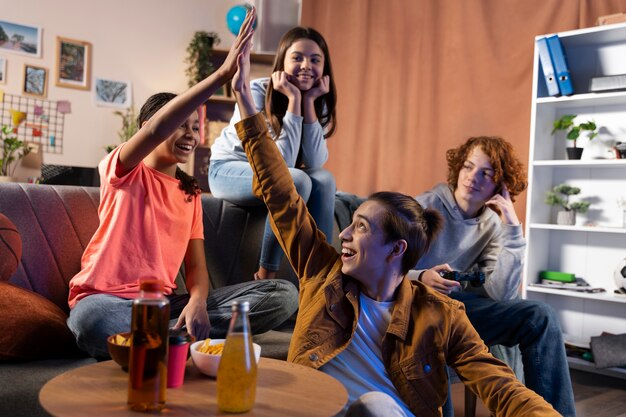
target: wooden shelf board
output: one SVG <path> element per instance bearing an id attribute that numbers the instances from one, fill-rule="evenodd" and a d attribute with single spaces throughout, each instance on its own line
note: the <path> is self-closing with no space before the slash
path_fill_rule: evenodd
<path id="1" fill-rule="evenodd" d="M 259 53 L 251 52 L 250 59 L 252 63 L 269 65 L 273 65 L 275 56 L 273 53 L 262 53 L 264 52 Z M 221 49 L 213 49 L 212 53 L 217 57 L 226 57 L 229 51 Z"/>
<path id="2" fill-rule="evenodd" d="M 595 364 L 579 358 L 571 357 L 567 357 L 568 364 L 571 369 L 575 369 L 579 370 L 603 375 L 617 378 L 622 379 L 626 379 L 626 369 L 620 368 L 611 368 L 599 369 L 595 367 Z"/>

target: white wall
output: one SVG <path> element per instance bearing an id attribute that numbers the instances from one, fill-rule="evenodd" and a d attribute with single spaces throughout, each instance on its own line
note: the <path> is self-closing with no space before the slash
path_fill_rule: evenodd
<path id="1" fill-rule="evenodd" d="M 56 37 L 60 36 L 90 42 L 92 46 L 92 82 L 95 77 L 131 81 L 134 106 L 138 108 L 152 94 L 161 91 L 182 92 L 187 86 L 185 67 L 186 47 L 196 30 L 218 31 L 222 41 L 219 48 L 228 48 L 235 38 L 227 29 L 225 15 L 232 6 L 244 3 L 240 0 L 110 0 L 105 1 L 83 0 L 0 0 L 1 19 L 14 23 L 41 27 L 43 31 L 43 53 L 40 59 L 0 51 L 7 60 L 7 83 L 0 86 L 7 94 L 21 94 L 23 68 L 25 63 L 47 68 L 49 80 L 46 98 L 50 100 L 69 100 L 73 111 L 65 116 L 63 154 L 43 154 L 43 163 L 94 168 L 105 154 L 104 145 L 118 143 L 117 132 L 121 125 L 121 119 L 113 114 L 114 109 L 94 106 L 93 101 L 93 86 L 87 91 L 54 86 Z M 24 174 L 17 173 L 18 179 L 25 180 Z"/>

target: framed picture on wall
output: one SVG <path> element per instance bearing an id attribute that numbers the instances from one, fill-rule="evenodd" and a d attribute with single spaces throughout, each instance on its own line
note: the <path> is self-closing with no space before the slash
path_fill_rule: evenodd
<path id="1" fill-rule="evenodd" d="M 94 99 L 96 105 L 101 106 L 121 108 L 129 108 L 132 103 L 131 83 L 128 81 L 119 81 L 100 78 L 95 78 L 94 89 L 95 90 Z"/>
<path id="2" fill-rule="evenodd" d="M 6 82 L 7 61 L 5 57 L 0 56 L 0 84 L 5 84 Z"/>
<path id="3" fill-rule="evenodd" d="M 24 79 L 22 92 L 24 95 L 42 98 L 46 98 L 48 69 L 30 65 L 25 63 L 24 68 Z"/>
<path id="4" fill-rule="evenodd" d="M 57 37 L 56 54 L 56 85 L 62 87 L 89 90 L 91 86 L 90 75 L 91 51 L 91 44 L 88 42 L 61 37 Z"/>
<path id="5" fill-rule="evenodd" d="M 42 29 L 38 27 L 23 25 L 0 20 L 0 34 L 4 33 L 4 36 L 0 36 L 0 50 L 6 52 L 25 55 L 32 57 L 41 57 L 42 49 Z"/>

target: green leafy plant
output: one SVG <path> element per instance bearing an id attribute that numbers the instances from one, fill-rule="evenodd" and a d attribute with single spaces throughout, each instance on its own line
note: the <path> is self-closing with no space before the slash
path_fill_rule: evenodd
<path id="1" fill-rule="evenodd" d="M 567 114 L 554 121 L 553 126 L 552 135 L 561 130 L 566 131 L 566 138 L 573 141 L 574 148 L 576 145 L 576 141 L 580 136 L 582 132 L 587 131 L 590 140 L 597 136 L 597 127 L 596 123 L 592 121 L 588 121 L 584 123 L 574 124 L 574 119 L 578 116 L 573 114 Z"/>
<path id="2" fill-rule="evenodd" d="M 2 150 L 0 161 L 0 175 L 5 176 L 12 176 L 16 169 L 19 161 L 24 157 L 30 153 L 30 149 L 27 143 L 20 140 L 15 135 L 11 127 L 4 125 L 2 125 L 0 143 Z"/>
<path id="3" fill-rule="evenodd" d="M 138 130 L 137 120 L 135 111 L 132 107 L 125 110 L 124 112 L 120 111 L 114 111 L 113 114 L 120 117 L 122 120 L 122 126 L 117 133 L 121 143 L 128 141 Z M 107 152 L 111 152 L 117 145 L 107 145 L 105 148 Z"/>
<path id="4" fill-rule="evenodd" d="M 590 207 L 590 203 L 585 201 L 569 202 L 570 196 L 577 195 L 581 192 L 580 188 L 571 186 L 564 184 L 559 184 L 553 188 L 553 190 L 547 193 L 545 203 L 552 206 L 558 206 L 567 211 L 572 211 L 580 213 L 586 213 Z"/>
<path id="5" fill-rule="evenodd" d="M 184 62 L 188 64 L 185 74 L 189 77 L 188 86 L 190 87 L 201 81 L 214 71 L 214 67 L 211 61 L 213 47 L 218 45 L 221 40 L 216 32 L 196 31 L 187 48 L 187 57 Z"/>

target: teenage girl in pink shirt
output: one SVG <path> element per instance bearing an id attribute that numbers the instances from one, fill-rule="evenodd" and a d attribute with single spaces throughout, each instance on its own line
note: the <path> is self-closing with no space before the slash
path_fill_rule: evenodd
<path id="1" fill-rule="evenodd" d="M 211 75 L 179 96 L 168 93 L 155 94 L 143 105 L 138 120 L 139 130 L 131 139 L 114 150 L 99 165 L 101 180 L 101 194 L 99 210 L 100 224 L 86 248 L 81 261 L 81 271 L 70 280 L 69 305 L 71 309 L 67 324 L 75 336 L 79 347 L 94 357 L 108 357 L 106 339 L 109 335 L 130 330 L 132 299 L 138 295 L 140 280 L 148 278 L 162 281 L 171 303 L 171 326 L 175 328 L 185 327 L 195 338 L 222 337 L 226 334 L 232 299 L 250 301 L 253 332 L 264 332 L 280 324 L 294 313 L 297 307 L 297 290 L 289 281 L 249 282 L 209 291 L 209 281 L 204 252 L 201 197 L 197 182 L 181 170 L 177 164 L 188 162 L 199 142 L 199 122 L 197 110 L 209 97 L 235 74 L 237 57 L 252 40 L 255 13 L 252 9 L 222 66 Z M 177 287 L 175 281 L 182 263 L 184 266 L 185 285 L 188 293 L 174 294 Z"/>

